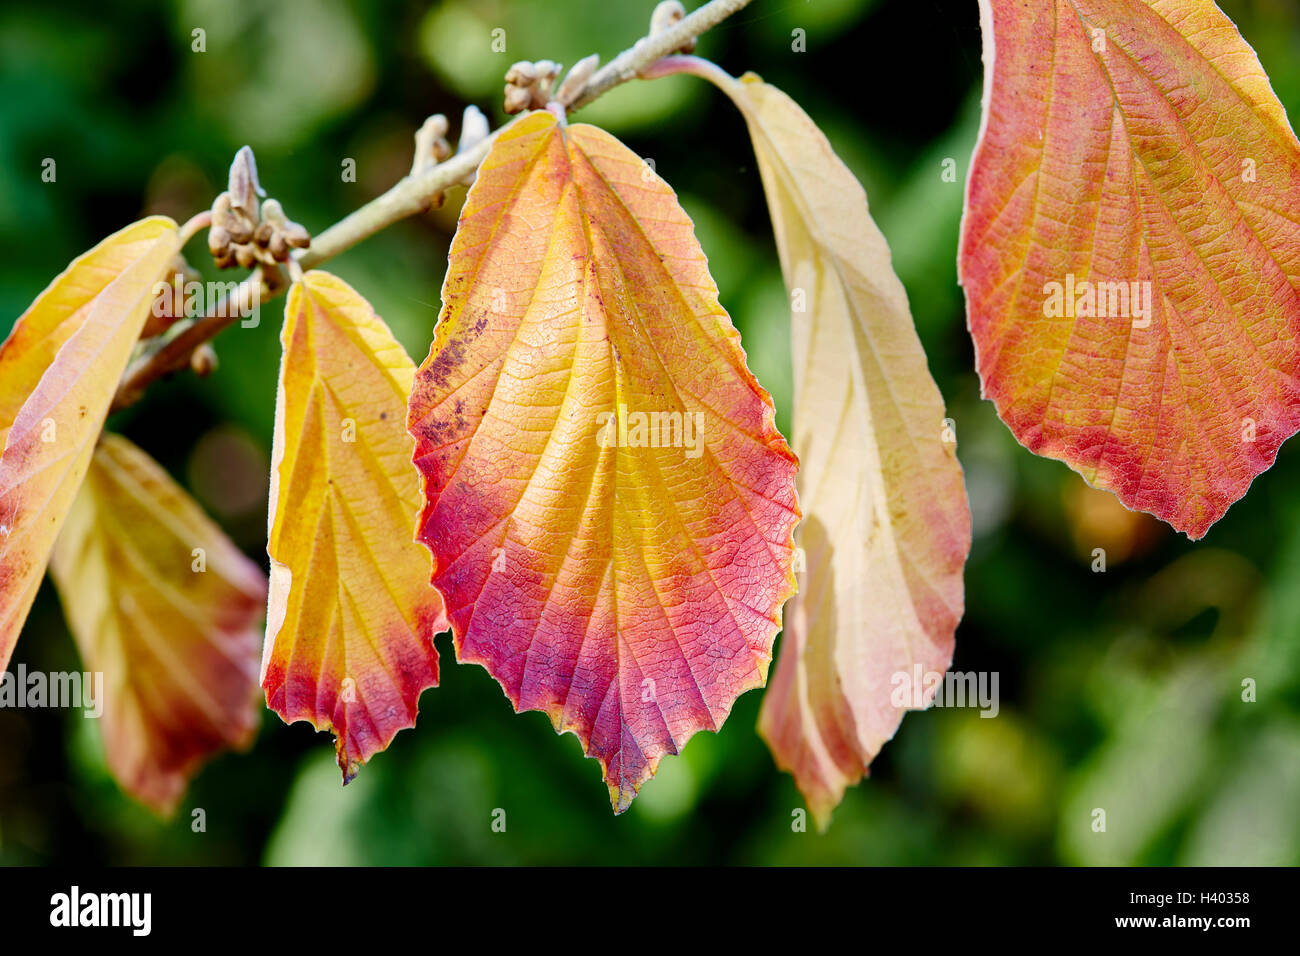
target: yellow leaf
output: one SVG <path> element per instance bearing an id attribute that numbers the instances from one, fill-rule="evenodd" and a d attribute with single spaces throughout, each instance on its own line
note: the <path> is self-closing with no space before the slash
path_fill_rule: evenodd
<path id="1" fill-rule="evenodd" d="M 170 812 L 199 765 L 218 750 L 247 745 L 257 726 L 257 662 L 260 620 L 265 606 L 266 578 L 153 459 L 123 437 L 106 433 L 95 451 L 85 481 L 55 545 L 49 567 L 87 671 L 102 674 L 102 733 L 108 766 L 126 791 L 160 812 Z"/>
<path id="2" fill-rule="evenodd" d="M 715 78 L 741 109 L 749 127 L 768 199 L 785 278 L 791 294 L 794 374 L 794 449 L 801 462 L 799 496 L 804 516 L 798 535 L 807 563 L 798 594 L 791 604 L 777 670 L 763 701 L 759 726 L 779 765 L 792 772 L 820 826 L 896 730 L 905 710 L 928 705 L 931 695 L 911 693 L 917 666 L 923 676 L 947 671 L 963 603 L 962 570 L 970 546 L 970 516 L 954 440 L 911 319 L 904 288 L 892 269 L 887 243 L 869 215 L 865 193 L 811 119 L 785 94 L 749 74 L 740 81 Z"/>
<path id="3" fill-rule="evenodd" d="M 178 249 L 177 226 L 168 218 L 150 217 L 119 231 L 73 262 L 32 304 L 0 348 L 0 436 L 5 441 L 0 463 L 0 669 L 6 666 L 47 564 L 51 548 L 85 474 L 115 390 L 150 311 L 153 287 Z"/>
<path id="4" fill-rule="evenodd" d="M 414 443 L 404 424 L 414 365 L 367 302 L 347 284 L 327 273 L 313 270 L 291 289 L 286 306 L 273 454 L 268 553 L 271 559 L 271 591 L 261 680 L 269 706 L 289 722 L 303 720 L 335 733 L 338 762 L 347 780 L 402 729 L 414 725 L 420 691 L 437 683 L 438 661 L 432 638 L 446 627 L 441 598 L 429 583 L 430 557 L 413 538 L 420 497 L 419 480 L 411 461 Z"/>

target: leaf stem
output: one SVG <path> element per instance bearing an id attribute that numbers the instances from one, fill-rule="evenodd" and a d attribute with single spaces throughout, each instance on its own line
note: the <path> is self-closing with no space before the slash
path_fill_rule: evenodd
<path id="1" fill-rule="evenodd" d="M 674 75 L 688 74 L 707 80 L 724 89 L 730 84 L 736 82 L 735 78 L 713 62 L 694 55 L 676 55 L 665 57 L 657 61 L 640 73 L 641 79 L 654 79 Z"/>
<path id="2" fill-rule="evenodd" d="M 210 208 L 196 214 L 179 227 L 178 233 L 179 237 L 178 247 L 182 248 L 199 232 L 210 227 L 212 223 L 212 214 Z"/>
<path id="3" fill-rule="evenodd" d="M 389 190 L 320 233 L 297 259 L 302 269 L 311 269 L 402 219 L 426 211 L 433 196 L 451 186 L 469 181 L 507 123 L 470 149 L 417 174 L 403 178 Z M 249 303 L 259 304 L 277 296 L 288 287 L 278 269 L 270 276 L 259 266 L 239 285 L 229 306 L 224 296 L 207 314 L 184 326 L 165 340 L 149 346 L 127 370 L 109 412 L 118 411 L 135 403 L 151 383 L 188 365 L 193 350 L 235 322 Z M 646 74 L 657 62 L 749 4 L 752 0 L 711 0 L 669 28 L 642 39 L 593 74 L 581 92 L 567 108 L 571 113 L 622 83 Z"/>

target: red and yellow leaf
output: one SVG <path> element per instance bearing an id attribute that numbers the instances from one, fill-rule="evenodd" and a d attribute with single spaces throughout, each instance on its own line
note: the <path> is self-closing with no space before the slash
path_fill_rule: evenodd
<path id="1" fill-rule="evenodd" d="M 268 553 L 271 559 L 271 586 L 262 679 L 268 705 L 287 721 L 305 720 L 336 735 L 337 758 L 346 782 L 402 729 L 415 725 L 420 692 L 438 682 L 438 657 L 432 638 L 447 627 L 440 596 L 428 583 L 429 558 L 413 536 L 420 498 L 418 477 L 411 465 L 413 442 L 403 423 L 415 365 L 368 303 L 347 284 L 326 272 L 312 271 L 291 288 L 286 305 L 272 467 Z"/>
<path id="2" fill-rule="evenodd" d="M 764 684 L 783 603 L 791 593 L 796 461 L 774 426 L 772 402 L 747 369 L 737 333 L 721 306 L 692 226 L 669 187 L 618 140 L 588 125 L 562 126 L 547 112 L 520 119 L 498 138 L 466 200 L 443 289 L 444 307 L 431 353 L 417 374 L 408 415 L 426 498 L 418 533 L 434 556 L 434 583 L 445 597 L 460 660 L 481 663 L 493 674 L 517 709 L 546 711 L 558 732 L 572 731 L 602 766 L 615 810 L 623 811 L 665 754 L 677 753 L 696 730 L 719 728 L 739 693 Z"/>
<path id="3" fill-rule="evenodd" d="M 1034 452 L 1064 461 L 1095 487 L 1113 490 L 1128 507 L 1153 513 L 1194 538 L 1200 537 L 1274 460 L 1280 444 L 1300 428 L 1300 147 L 1254 53 L 1211 0 L 982 0 L 986 81 L 985 120 L 968 185 L 959 267 L 984 391 L 1019 440 Z"/>
<path id="4" fill-rule="evenodd" d="M 178 230 L 172 220 L 154 216 L 120 230 L 74 261 L 28 308 L 0 349 L 0 535 L 0 670 L 7 664 L 46 567 L 50 551 L 85 474 L 115 390 L 150 311 L 154 287 L 178 249 Z"/>
<path id="5" fill-rule="evenodd" d="M 125 791 L 160 812 L 170 813 L 200 765 L 218 751 L 250 744 L 258 723 L 257 678 L 259 627 L 266 601 L 266 580 L 260 569 L 241 552 L 152 458 L 121 436 L 104 433 L 54 549 L 49 567 L 86 669 L 103 674 L 101 727 L 108 766 Z"/>
<path id="6" fill-rule="evenodd" d="M 764 697 L 759 726 L 779 765 L 791 772 L 819 824 L 824 827 L 847 787 L 857 782 L 909 709 L 929 705 L 929 696 L 896 694 L 898 686 L 912 687 L 917 665 L 925 675 L 946 672 L 952 657 L 954 631 L 963 611 L 962 571 L 970 545 L 970 515 L 953 439 L 945 440 L 944 406 L 913 325 L 904 288 L 892 269 L 887 242 L 869 215 L 866 194 L 814 123 L 788 96 L 750 74 L 738 81 L 713 76 L 746 116 L 767 196 L 785 278 L 792 297 L 792 351 L 794 362 L 794 444 L 800 460 L 799 495 L 804 517 L 797 536 L 806 560 L 799 593 L 791 603 L 776 673 Z"/>

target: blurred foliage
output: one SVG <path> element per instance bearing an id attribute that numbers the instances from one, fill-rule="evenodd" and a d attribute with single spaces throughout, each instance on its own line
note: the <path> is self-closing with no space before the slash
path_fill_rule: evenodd
<path id="1" fill-rule="evenodd" d="M 327 738 L 269 715 L 251 753 L 221 757 L 198 777 L 175 820 L 160 821 L 122 797 L 103 767 L 95 723 L 74 712 L 0 710 L 0 861 L 7 863 L 979 863 L 1300 863 L 1300 458 L 1294 441 L 1203 542 L 1194 544 L 1086 486 L 1063 466 L 1021 451 L 980 395 L 954 266 L 964 178 L 979 124 L 980 48 L 976 0 L 759 0 L 703 39 L 700 51 L 736 74 L 751 68 L 801 101 L 865 185 L 914 305 L 916 322 L 958 432 L 976 530 L 954 668 L 999 673 L 1000 713 L 991 720 L 968 708 L 912 714 L 823 835 L 791 828 L 801 801 L 753 731 L 761 693 L 743 696 L 721 734 L 700 734 L 648 784 L 625 817 L 612 816 L 597 767 L 538 713 L 517 716 L 483 669 L 456 666 L 443 636 L 443 687 L 424 694 L 419 723 L 342 789 Z M 11 319 L 80 251 L 147 211 L 185 218 L 210 203 L 238 146 L 254 146 L 263 183 L 292 217 L 317 232 L 384 190 L 408 170 L 413 133 L 426 115 L 477 104 L 499 122 L 502 74 L 514 59 L 610 57 L 644 33 L 653 0 L 431 0 L 407 3 L 352 0 L 8 1 L 0 12 L 0 305 Z M 625 85 L 579 115 L 619 134 L 679 190 L 758 374 L 789 427 L 790 379 L 786 303 L 756 172 L 739 115 L 701 81 L 678 77 Z M 278 357 L 278 301 L 265 307 L 258 328 L 231 328 L 216 343 L 223 364 L 211 379 L 175 376 L 111 423 L 155 455 L 194 492 L 248 552 L 264 560 L 267 469 Z M 329 265 L 368 296 L 418 362 L 427 352 L 461 190 L 441 210 L 386 230 Z M 1224 0 L 1294 116 L 1300 113 L 1300 6 L 1289 0 Z M 13 662 L 45 670 L 75 669 L 75 652 L 50 588 L 43 589 Z M 57 160 L 57 182 L 41 182 L 44 158 Z M 191 832 L 193 809 L 205 810 L 207 832 Z M 807 53 L 792 51 L 793 30 L 806 30 Z M 494 29 L 505 30 L 506 53 L 491 52 Z M 1093 571 L 1096 547 L 1106 549 L 1106 572 Z M 356 160 L 356 182 L 339 175 L 346 160 Z M 1094 833 L 1095 810 L 1105 810 L 1107 831 Z M 495 811 L 505 811 L 506 832 L 492 830 Z"/>

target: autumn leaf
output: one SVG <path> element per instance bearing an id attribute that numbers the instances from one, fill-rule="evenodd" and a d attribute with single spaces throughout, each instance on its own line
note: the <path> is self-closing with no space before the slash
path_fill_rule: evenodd
<path id="1" fill-rule="evenodd" d="M 347 284 L 326 272 L 312 271 L 291 288 L 286 306 L 274 442 L 269 524 L 270 598 L 261 681 L 269 706 L 288 722 L 305 720 L 336 735 L 336 754 L 346 782 L 376 753 L 386 748 L 398 731 L 414 725 L 421 691 L 438 683 L 438 657 L 432 638 L 447 627 L 439 595 L 428 583 L 429 559 L 413 536 L 420 498 L 418 478 L 411 464 L 413 443 L 403 424 L 415 366 L 368 303 Z"/>
<path id="2" fill-rule="evenodd" d="M 1094 486 L 1114 491 L 1129 508 L 1148 511 L 1198 539 L 1274 460 L 1280 444 L 1300 428 L 1300 147 L 1254 53 L 1211 0 L 981 0 L 986 77 L 984 126 L 969 179 L 959 267 L 984 391 L 1018 439 L 1033 451 L 1065 462 Z"/>
<path id="3" fill-rule="evenodd" d="M 759 726 L 779 766 L 790 771 L 822 828 L 847 787 L 857 782 L 898 726 L 906 709 L 928 706 L 933 694 L 921 695 L 922 676 L 947 671 L 953 652 L 953 633 L 963 611 L 962 571 L 970 545 L 970 516 L 952 430 L 912 322 L 904 288 L 892 269 L 887 243 L 870 216 L 864 191 L 810 118 L 787 95 L 750 74 L 738 81 L 711 71 L 706 74 L 729 94 L 746 118 L 766 192 L 785 279 L 792 298 L 792 352 L 794 364 L 794 444 L 800 460 L 799 495 L 804 517 L 797 536 L 807 562 L 799 593 L 791 603 L 777 670 L 763 700 Z"/>
<path id="4" fill-rule="evenodd" d="M 0 350 L 0 525 L 0 670 L 6 666 L 43 575 L 51 549 L 85 474 L 115 390 L 150 311 L 154 286 L 179 248 L 177 227 L 169 218 L 151 217 L 120 230 L 71 263 L 20 317 Z"/>
<path id="5" fill-rule="evenodd" d="M 199 765 L 219 751 L 249 745 L 258 724 L 257 689 L 258 641 L 266 597 L 266 578 L 153 459 L 123 437 L 106 432 L 95 450 L 85 480 L 53 549 L 50 570 L 87 671 L 104 675 L 98 701 L 107 765 L 124 790 L 161 813 L 171 813 Z"/>
<path id="6" fill-rule="evenodd" d="M 518 710 L 544 710 L 559 732 L 572 731 L 602 766 L 616 812 L 624 810 L 665 754 L 677 753 L 695 731 L 720 728 L 738 694 L 764 683 L 783 602 L 791 594 L 796 460 L 774 426 L 772 401 L 747 369 L 737 333 L 720 304 L 692 226 L 669 187 L 645 163 L 607 133 L 586 125 L 562 126 L 547 112 L 536 112 L 513 124 L 496 141 L 465 201 L 443 290 L 443 311 L 429 356 L 417 373 L 408 416 L 426 498 L 418 533 L 434 556 L 434 582 L 445 598 L 460 660 L 484 664 Z"/>

